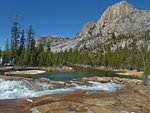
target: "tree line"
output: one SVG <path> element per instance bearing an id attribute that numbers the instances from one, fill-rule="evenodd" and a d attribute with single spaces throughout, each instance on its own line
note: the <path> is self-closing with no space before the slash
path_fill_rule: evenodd
<path id="1" fill-rule="evenodd" d="M 35 41 L 34 39 L 35 33 L 32 26 L 30 25 L 27 30 L 26 32 L 18 27 L 18 21 L 16 16 L 15 20 L 12 25 L 11 30 L 11 43 L 9 47 L 9 40 L 7 40 L 5 48 L 5 50 L 3 53 L 3 64 L 11 63 L 12 64 L 19 66 L 63 66 L 69 64 L 79 64 L 95 66 L 101 66 L 117 68 L 131 69 L 135 69 L 139 71 L 145 70 L 145 73 L 150 73 L 150 63 L 149 61 L 150 57 L 150 53 L 147 46 L 143 46 L 139 48 L 136 44 L 136 40 L 133 40 L 132 44 L 128 46 L 126 43 L 125 47 L 119 47 L 114 51 L 111 50 L 111 44 L 109 45 L 103 45 L 101 44 L 97 45 L 97 52 L 95 53 L 93 48 L 87 48 L 85 44 L 82 50 L 76 49 L 75 50 L 71 49 L 67 51 L 56 53 L 51 52 L 51 46 L 49 40 L 46 44 L 46 50 L 45 47 L 44 49 L 42 44 L 41 44 L 37 47 L 35 47 Z M 148 40 L 150 39 L 145 37 L 150 37 L 147 33 L 146 35 L 143 35 L 139 38 L 144 38 L 144 39 Z M 116 43 L 117 42 L 119 38 L 115 37 L 111 39 Z M 122 36 L 123 39 L 131 37 L 129 36 Z M 25 38 L 25 33 L 27 34 Z"/>

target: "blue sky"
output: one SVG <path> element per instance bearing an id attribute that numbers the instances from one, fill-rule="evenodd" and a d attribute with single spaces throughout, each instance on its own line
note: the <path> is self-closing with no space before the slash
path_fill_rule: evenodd
<path id="1" fill-rule="evenodd" d="M 22 29 L 26 30 L 30 23 L 33 27 L 36 33 L 35 38 L 36 38 L 41 35 L 58 35 L 68 37 L 72 37 L 81 30 L 84 25 L 88 22 L 96 22 L 100 17 L 106 9 L 107 7 L 123 0 L 0 0 L 0 45 L 3 50 L 4 48 L 7 37 L 9 40 L 11 36 L 10 33 L 12 23 L 16 14 L 19 15 L 18 21 L 19 23 L 19 27 Z M 141 8 L 150 10 L 150 0 L 127 0 L 127 3 L 128 2 L 137 8 Z"/>

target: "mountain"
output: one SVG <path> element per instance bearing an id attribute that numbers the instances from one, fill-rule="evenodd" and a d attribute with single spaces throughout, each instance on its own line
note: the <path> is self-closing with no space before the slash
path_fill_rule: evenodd
<path id="1" fill-rule="evenodd" d="M 47 42 L 49 42 L 52 47 L 55 46 L 56 46 L 62 43 L 62 42 L 66 42 L 64 41 L 68 40 L 68 38 L 60 36 L 39 36 L 36 40 L 36 44 L 35 45 L 36 47 L 40 45 L 38 44 L 42 44 L 45 48 Z"/>
<path id="2" fill-rule="evenodd" d="M 98 45 L 107 45 L 112 44 L 111 49 L 114 50 L 118 47 L 122 46 L 123 48 L 125 45 L 125 44 L 129 45 L 133 42 L 135 38 L 137 38 L 136 43 L 136 44 L 140 46 L 140 45 L 144 44 L 144 40 L 140 38 L 139 39 L 139 35 L 143 35 L 143 32 L 150 30 L 150 11 L 141 9 L 137 9 L 126 1 L 122 1 L 107 8 L 106 10 L 97 22 L 89 22 L 85 25 L 81 31 L 72 38 L 66 40 L 62 40 L 58 43 L 54 43 L 51 45 L 51 49 L 53 52 L 66 51 L 64 50 L 74 49 L 76 48 L 81 49 L 86 46 L 86 48 L 93 48 L 97 46 Z M 112 39 L 116 38 L 120 40 L 120 41 L 114 43 Z M 126 35 L 129 37 L 125 39 L 121 37 L 124 35 Z M 150 42 L 146 42 L 146 43 L 148 46 Z M 45 41 L 42 41 L 43 39 L 41 40 L 43 44 L 44 44 Z M 38 38 L 36 41 L 37 42 Z"/>

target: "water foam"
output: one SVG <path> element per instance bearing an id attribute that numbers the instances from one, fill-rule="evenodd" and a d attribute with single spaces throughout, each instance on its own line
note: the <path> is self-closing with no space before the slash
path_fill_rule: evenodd
<path id="1" fill-rule="evenodd" d="M 92 85 L 86 86 L 88 85 L 78 85 L 77 83 L 73 83 L 71 84 L 75 86 L 73 87 L 67 87 L 59 89 L 51 89 L 49 88 L 54 87 L 50 84 L 37 82 L 31 81 L 29 82 L 25 80 L 15 81 L 8 80 L 2 79 L 0 79 L 0 99 L 8 99 L 25 98 L 38 97 L 51 94 L 60 94 L 72 92 L 78 90 L 93 91 L 97 91 L 101 90 L 102 91 L 113 92 L 124 87 L 123 85 L 112 83 L 102 83 L 90 81 L 88 82 Z"/>

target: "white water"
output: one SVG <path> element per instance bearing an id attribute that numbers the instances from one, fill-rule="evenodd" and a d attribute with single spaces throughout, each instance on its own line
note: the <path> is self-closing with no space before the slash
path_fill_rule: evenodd
<path id="1" fill-rule="evenodd" d="M 32 75 L 37 74 L 41 74 L 46 72 L 47 71 L 37 70 L 27 70 L 25 71 L 15 71 L 16 73 L 23 74 L 32 74 L 30 75 L 34 74 Z"/>
<path id="2" fill-rule="evenodd" d="M 83 85 L 79 85 L 75 83 L 73 83 L 71 84 L 75 86 L 74 87 L 68 88 L 69 87 L 58 89 L 56 89 L 50 90 L 51 87 L 54 87 L 50 84 L 37 82 L 29 82 L 25 80 L 16 81 L 12 81 L 3 79 L 0 79 L 0 99 L 10 99 L 23 98 L 38 97 L 51 94 L 59 94 L 72 92 L 78 90 L 85 90 L 89 92 L 90 91 L 97 91 L 102 90 L 100 91 L 114 92 L 119 89 L 123 88 L 124 86 L 119 84 L 111 83 L 102 83 L 90 81 L 91 85 L 89 86 Z"/>

